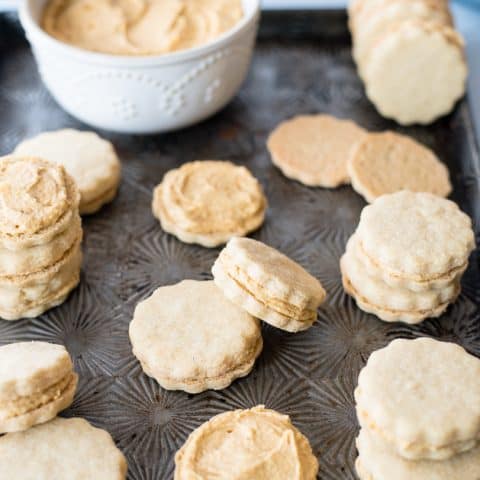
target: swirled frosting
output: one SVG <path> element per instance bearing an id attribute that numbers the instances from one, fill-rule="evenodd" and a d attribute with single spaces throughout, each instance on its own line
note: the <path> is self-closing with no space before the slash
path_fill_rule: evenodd
<path id="1" fill-rule="evenodd" d="M 69 194 L 65 170 L 61 167 L 40 159 L 27 157 L 20 158 L 12 157 L 5 157 L 0 160 L 0 234 L 16 236 L 34 234 L 54 224 L 65 212 L 69 207 Z"/>
<path id="2" fill-rule="evenodd" d="M 47 33 L 62 41 L 87 50 L 119 55 L 147 55 L 160 54 L 197 47 L 213 40 L 236 25 L 243 16 L 242 0 L 51 0 L 44 11 L 43 27 Z"/>
<path id="3" fill-rule="evenodd" d="M 293 426 L 288 417 L 260 406 L 249 410 L 239 410 L 218 415 L 200 427 L 191 434 L 186 443 L 177 454 L 176 463 L 175 480 L 225 478 L 233 480 L 315 480 L 318 470 L 318 463 L 306 438 Z"/>

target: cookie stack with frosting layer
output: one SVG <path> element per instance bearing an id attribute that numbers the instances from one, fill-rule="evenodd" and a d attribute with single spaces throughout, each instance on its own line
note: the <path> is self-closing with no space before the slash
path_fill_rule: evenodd
<path id="1" fill-rule="evenodd" d="M 356 464 L 357 472 L 361 480 L 478 480 L 480 472 L 480 361 L 456 344 L 446 343 L 427 338 L 413 340 L 396 340 L 386 347 L 373 353 L 359 376 L 358 386 L 355 392 L 356 408 L 361 430 L 357 443 L 359 454 Z"/>
<path id="2" fill-rule="evenodd" d="M 427 124 L 451 111 L 456 101 L 464 95 L 468 68 L 466 64 L 463 39 L 453 27 L 448 1 L 422 0 L 352 0 L 349 7 L 349 23 L 353 41 L 353 55 L 358 67 L 359 73 L 365 83 L 367 95 L 382 115 L 405 125 L 417 123 Z"/>
<path id="3" fill-rule="evenodd" d="M 82 256 L 80 247 L 82 238 L 81 220 L 78 212 L 79 196 L 75 183 L 62 167 L 37 158 L 12 156 L 0 158 L 0 317 L 6 320 L 35 317 L 49 309 L 62 303 L 79 281 Z"/>
<path id="4" fill-rule="evenodd" d="M 468 258 L 475 246 L 474 234 L 470 218 L 461 211 L 455 203 L 431 194 L 403 191 L 381 197 L 363 210 L 358 228 L 347 244 L 347 251 L 340 261 L 344 288 L 354 298 L 361 309 L 389 322 L 400 321 L 413 324 L 418 323 L 427 318 L 440 316 L 460 294 L 460 280 L 468 265 Z"/>
<path id="5" fill-rule="evenodd" d="M 66 408 L 72 403 L 78 380 L 78 375 L 74 373 L 72 360 L 64 347 L 44 342 L 23 342 L 5 345 L 0 348 L 0 433 L 23 431 L 35 425 L 46 422 L 52 419 L 62 410 Z"/>

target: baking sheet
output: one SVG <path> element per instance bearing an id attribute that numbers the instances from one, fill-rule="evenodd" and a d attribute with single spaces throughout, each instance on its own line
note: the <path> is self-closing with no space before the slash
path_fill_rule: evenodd
<path id="1" fill-rule="evenodd" d="M 455 189 L 453 197 L 476 221 L 478 239 L 480 164 L 469 108 L 464 100 L 452 115 L 429 127 L 400 128 L 379 116 L 367 100 L 351 59 L 344 12 L 278 12 L 265 15 L 250 77 L 236 100 L 213 119 L 178 133 L 145 137 L 123 136 L 99 132 L 114 142 L 123 162 L 123 183 L 116 201 L 96 215 L 85 219 L 84 263 L 81 284 L 64 305 L 35 320 L 11 323 L 0 321 L 0 344 L 33 339 L 65 344 L 72 356 L 81 382 L 73 405 L 63 415 L 85 417 L 96 425 L 109 430 L 131 465 L 128 480 L 161 480 L 173 478 L 173 456 L 192 430 L 219 412 L 262 404 L 291 416 L 295 424 L 308 436 L 321 464 L 319 480 L 354 480 L 355 438 L 357 431 L 353 397 L 357 376 L 370 353 L 398 337 L 430 336 L 459 343 L 480 357 L 480 270 L 478 250 L 474 253 L 459 301 L 442 317 L 414 327 L 383 323 L 357 309 L 353 301 L 342 292 L 338 262 L 350 234 L 354 231 L 364 202 L 349 186 L 337 190 L 311 189 L 283 177 L 272 165 L 265 147 L 266 136 L 281 121 L 299 113 L 324 112 L 351 119 L 372 130 L 394 129 L 412 136 L 434 149 L 450 168 Z M 190 160 L 201 159 L 229 159 L 250 168 L 263 184 L 270 203 L 266 224 L 253 237 L 275 246 L 301 263 L 322 281 L 329 293 L 328 303 L 321 309 L 318 322 L 309 331 L 292 335 L 264 325 L 265 348 L 252 374 L 220 392 L 207 392 L 194 396 L 179 392 L 167 392 L 143 374 L 131 351 L 127 333 L 135 304 L 159 286 L 173 284 L 185 278 L 210 279 L 210 268 L 219 251 L 186 245 L 163 233 L 150 211 L 152 189 L 168 170 Z M 66 127 L 88 128 L 62 111 L 40 83 L 32 56 L 13 16 L 0 16 L 0 154 L 7 154 L 19 141 L 42 131 Z"/>

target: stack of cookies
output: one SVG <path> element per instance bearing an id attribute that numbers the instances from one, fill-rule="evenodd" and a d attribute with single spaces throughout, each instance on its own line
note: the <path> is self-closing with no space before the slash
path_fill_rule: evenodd
<path id="1" fill-rule="evenodd" d="M 0 317 L 6 320 L 14 320 L 39 316 L 47 310 L 62 303 L 79 281 L 82 256 L 80 247 L 82 238 L 81 220 L 78 212 L 79 196 L 75 183 L 62 167 L 41 159 L 30 157 L 5 157 L 0 160 Z"/>
<path id="2" fill-rule="evenodd" d="M 72 403 L 78 380 L 78 375 L 74 373 L 72 361 L 69 354 L 63 346 L 40 342 L 23 342 L 10 344 L 0 347 L 0 433 L 23 431 L 35 425 L 49 421 Z"/>
<path id="3" fill-rule="evenodd" d="M 448 1 L 440 0 L 352 0 L 349 9 L 350 28 L 353 40 L 353 54 L 360 75 L 365 82 L 367 95 L 382 115 L 405 125 L 417 123 L 427 124 L 452 110 L 455 102 L 464 95 L 467 72 L 463 39 L 453 27 Z"/>
<path id="4" fill-rule="evenodd" d="M 71 357 L 63 346 L 42 342 L 21 342 L 0 346 L 0 479 L 88 479 L 99 478 L 103 480 L 125 480 L 127 472 L 127 462 L 107 432 L 93 427 L 86 420 L 57 418 L 57 414 L 71 405 L 77 388 L 78 376 L 74 371 Z"/>
<path id="5" fill-rule="evenodd" d="M 342 278 L 345 290 L 354 297 L 359 307 L 387 322 L 401 321 L 412 324 L 418 323 L 427 318 L 440 316 L 460 294 L 460 280 L 468 265 L 468 258 L 475 246 L 474 234 L 470 218 L 461 211 L 455 203 L 428 193 L 417 193 L 403 191 L 381 197 L 363 210 L 358 228 L 347 244 L 347 250 L 341 261 Z"/>
<path id="6" fill-rule="evenodd" d="M 480 361 L 458 345 L 423 338 L 415 340 L 396 340 L 386 347 L 373 353 L 360 374 L 355 395 L 357 414 L 361 429 L 357 442 L 359 456 L 355 464 L 360 480 L 476 480 L 480 477 Z"/>

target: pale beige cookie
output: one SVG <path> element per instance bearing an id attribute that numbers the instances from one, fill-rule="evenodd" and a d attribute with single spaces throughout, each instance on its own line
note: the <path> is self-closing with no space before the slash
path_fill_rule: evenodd
<path id="1" fill-rule="evenodd" d="M 80 192 L 81 198 L 79 209 L 81 214 L 88 214 L 95 213 L 100 207 L 114 199 L 120 181 L 121 165 L 119 160 L 111 143 L 101 138 L 96 133 L 67 129 L 49 132 L 43 133 L 33 138 L 24 141 L 18 145 L 13 154 L 19 156 L 36 156 L 64 166 L 66 170 L 75 181 Z"/>
<path id="2" fill-rule="evenodd" d="M 5 313 L 8 320 L 14 320 L 28 317 L 31 311 L 46 309 L 55 300 L 66 295 L 65 288 L 70 290 L 78 283 L 82 259 L 82 253 L 80 247 L 81 235 L 70 250 L 57 262 L 47 268 L 31 274 L 0 277 L 0 314 Z"/>
<path id="3" fill-rule="evenodd" d="M 449 305 L 455 301 L 460 293 L 460 286 L 458 286 L 455 296 L 451 300 L 441 304 L 434 308 L 426 310 L 394 310 L 381 306 L 373 304 L 359 293 L 355 288 L 346 274 L 342 275 L 342 284 L 346 293 L 354 298 L 359 308 L 365 312 L 376 316 L 386 322 L 401 322 L 409 324 L 418 324 L 428 318 L 437 318 L 443 314 L 447 309 Z"/>
<path id="4" fill-rule="evenodd" d="M 476 447 L 470 451 L 457 455 L 446 461 L 423 460 L 419 461 L 409 461 L 395 454 L 388 445 L 362 428 L 356 442 L 359 455 L 356 463 L 357 471 L 361 480 L 425 480 L 478 480 L 480 469 L 480 447 Z"/>
<path id="5" fill-rule="evenodd" d="M 349 183 L 349 176 L 347 170 L 347 161 L 357 143 L 364 138 L 366 131 L 351 121 L 338 119 L 328 115 L 306 115 L 296 117 L 281 124 L 272 132 L 268 140 L 268 148 L 271 154 L 273 163 L 288 177 L 299 181 L 308 186 L 318 186 L 330 188 L 334 188 L 342 184 Z"/>
<path id="6" fill-rule="evenodd" d="M 161 184 L 155 189 L 152 207 L 154 215 L 159 219 L 163 229 L 187 243 L 197 243 L 206 247 L 215 247 L 225 243 L 232 237 L 246 235 L 260 227 L 264 220 L 267 203 L 260 184 L 245 167 L 236 166 L 230 162 L 216 161 L 198 161 L 185 164 L 178 169 L 172 170 L 166 174 Z"/>
<path id="7" fill-rule="evenodd" d="M 362 264 L 362 266 L 369 275 L 380 280 L 390 286 L 388 287 L 406 289 L 420 293 L 433 290 L 441 290 L 446 288 L 453 283 L 459 283 L 464 273 L 468 267 L 468 261 L 458 267 L 453 268 L 443 274 L 430 277 L 426 279 L 414 280 L 384 272 L 377 263 L 366 254 L 360 241 L 356 237 L 355 242 L 358 253 L 357 258 Z"/>
<path id="8" fill-rule="evenodd" d="M 24 432 L 8 434 L 0 438 L 0 460 L 2 476 L 6 479 L 25 480 L 84 480 L 88 479 L 115 480 L 125 480 L 127 473 L 127 464 L 123 455 L 115 445 L 110 435 L 105 431 L 91 426 L 86 420 L 78 418 L 65 419 L 57 418 L 47 423 L 36 426 Z"/>
<path id="9" fill-rule="evenodd" d="M 370 203 L 382 195 L 404 190 L 416 192 L 427 192 L 444 197 L 448 196 L 452 189 L 447 168 L 432 151 L 409 137 L 392 132 L 384 132 L 382 133 L 371 133 L 365 136 L 364 140 L 353 150 L 348 163 L 348 170 L 354 190 L 361 195 Z"/>
<path id="10" fill-rule="evenodd" d="M 369 275 L 362 263 L 358 258 L 358 252 L 356 239 L 355 235 L 348 241 L 346 253 L 341 259 L 340 263 L 342 275 L 347 278 L 356 293 L 359 297 L 364 299 L 369 303 L 380 307 L 387 310 L 412 312 L 433 310 L 446 303 L 450 303 L 457 298 L 460 287 L 458 282 L 451 283 L 442 289 L 432 290 L 421 292 L 414 292 L 408 289 L 391 287 L 378 278 Z"/>
<path id="11" fill-rule="evenodd" d="M 307 272 L 303 267 L 276 250 L 260 242 L 245 238 L 233 238 L 222 251 L 212 269 L 214 280 L 217 285 L 229 299 L 253 315 L 279 328 L 292 332 L 308 329 L 317 318 L 317 309 L 325 299 L 326 293 L 319 281 Z"/>
<path id="12" fill-rule="evenodd" d="M 441 25 L 452 25 L 452 20 L 449 11 L 442 5 L 437 2 L 430 2 L 423 0 L 383 0 L 378 6 L 366 8 L 355 18 L 354 23 L 355 39 L 353 43 L 353 55 L 362 77 L 362 67 L 365 60 L 368 56 L 373 45 L 384 35 L 389 31 L 392 26 L 402 21 L 416 19 L 436 22 Z"/>
<path id="13" fill-rule="evenodd" d="M 32 157 L 11 157 L 0 157 L 0 248 L 11 250 L 17 252 L 21 250 L 47 244 L 71 226 L 75 216 L 78 215 L 79 194 L 73 179 L 68 175 L 63 167 L 44 160 Z"/>
<path id="14" fill-rule="evenodd" d="M 78 213 L 70 215 L 70 221 L 65 224 L 65 229 L 52 238 L 48 243 L 37 245 L 22 249 L 10 249 L 0 247 L 0 276 L 22 275 L 40 271 L 59 261 L 73 245 L 82 235 L 82 228 L 81 219 Z"/>
<path id="15" fill-rule="evenodd" d="M 372 204 L 363 209 L 356 234 L 365 254 L 377 264 L 379 268 L 390 275 L 417 281 L 422 281 L 442 276 L 454 269 L 463 267 L 475 246 L 475 239 L 470 218 L 459 209 L 457 205 L 453 202 L 428 193 L 415 193 L 403 191 L 381 197 Z"/>
<path id="16" fill-rule="evenodd" d="M 410 3 L 420 1 L 418 0 L 350 0 L 348 3 L 349 26 L 353 36 L 356 36 L 357 30 L 362 24 L 359 20 L 373 12 L 377 12 L 382 10 L 389 5 L 398 1 L 402 1 L 404 3 Z M 420 0 L 424 3 L 434 8 L 440 9 L 446 12 L 449 12 L 449 0 Z"/>
<path id="17" fill-rule="evenodd" d="M 480 438 L 480 360 L 469 354 L 460 346 L 427 338 L 412 340 L 395 340 L 386 347 L 373 353 L 359 376 L 355 397 L 357 405 L 357 413 L 361 426 L 372 432 L 390 445 L 398 455 L 411 460 L 429 459 L 443 460 L 476 447 Z"/>
<path id="18" fill-rule="evenodd" d="M 162 387 L 171 390 L 182 390 L 192 393 L 198 393 L 210 389 L 218 390 L 228 387 L 235 379 L 248 375 L 262 349 L 263 343 L 258 320 L 228 301 L 212 281 L 201 282 L 190 280 L 185 280 L 176 285 L 158 288 L 151 297 L 137 305 L 129 330 L 134 355 L 139 359 L 146 374 L 156 379 Z"/>
<path id="19" fill-rule="evenodd" d="M 319 469 L 318 462 L 307 439 L 291 422 L 288 416 L 258 406 L 249 410 L 236 410 L 217 415 L 191 433 L 183 447 L 178 451 L 175 457 L 176 466 L 174 480 L 209 479 L 213 478 L 235 480 L 315 480 Z"/>
<path id="20" fill-rule="evenodd" d="M 447 26 L 441 26 L 437 23 L 414 20 L 408 20 L 394 25 L 372 45 L 362 67 L 368 97 L 384 117 L 393 119 L 402 125 L 421 124 L 428 124 L 451 111 L 458 100 L 464 95 L 468 68 L 465 59 L 463 38 L 452 28 Z"/>
<path id="21" fill-rule="evenodd" d="M 77 384 L 78 377 L 73 371 L 73 365 L 69 355 L 63 346 L 56 345 L 43 342 L 25 342 L 10 344 L 0 347 L 0 433 L 25 430 L 36 424 L 47 422 L 72 403 Z"/>

